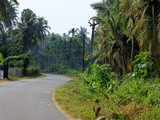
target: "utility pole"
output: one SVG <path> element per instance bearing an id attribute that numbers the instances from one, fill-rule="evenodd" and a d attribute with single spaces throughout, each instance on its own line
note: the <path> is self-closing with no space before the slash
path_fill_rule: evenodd
<path id="1" fill-rule="evenodd" d="M 89 22 L 90 26 L 91 28 L 92 26 L 92 33 L 91 38 L 90 49 L 90 53 L 88 67 L 88 75 L 92 74 L 91 73 L 91 68 L 93 55 L 93 50 L 94 36 L 95 28 L 98 24 L 97 22 L 96 24 L 94 20 L 92 24 L 89 20 L 88 24 Z"/>

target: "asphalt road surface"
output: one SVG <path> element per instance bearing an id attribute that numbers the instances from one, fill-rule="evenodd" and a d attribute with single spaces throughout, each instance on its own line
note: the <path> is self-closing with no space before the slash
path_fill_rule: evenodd
<path id="1" fill-rule="evenodd" d="M 71 79 L 66 77 L 60 76 L 47 74 L 46 77 L 43 78 L 31 79 L 20 81 L 4 83 L 0 83 L 0 120 L 67 120 L 67 118 L 57 109 L 55 105 L 52 101 L 52 97 L 54 90 L 61 86 L 66 82 L 70 80 Z"/>

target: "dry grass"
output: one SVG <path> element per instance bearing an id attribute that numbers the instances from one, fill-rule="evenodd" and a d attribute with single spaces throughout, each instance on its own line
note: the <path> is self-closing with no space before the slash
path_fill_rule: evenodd
<path id="1" fill-rule="evenodd" d="M 0 78 L 0 83 L 4 83 L 9 82 L 9 80 L 1 79 Z"/>

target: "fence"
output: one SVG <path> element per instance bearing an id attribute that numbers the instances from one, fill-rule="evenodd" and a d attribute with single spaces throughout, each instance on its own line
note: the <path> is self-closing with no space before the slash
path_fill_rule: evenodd
<path id="1" fill-rule="evenodd" d="M 3 70 L 0 69 L 0 79 L 3 79 Z"/>
<path id="2" fill-rule="evenodd" d="M 22 72 L 22 68 L 16 67 L 12 68 L 9 68 L 9 75 L 15 77 L 21 77 L 23 75 Z"/>

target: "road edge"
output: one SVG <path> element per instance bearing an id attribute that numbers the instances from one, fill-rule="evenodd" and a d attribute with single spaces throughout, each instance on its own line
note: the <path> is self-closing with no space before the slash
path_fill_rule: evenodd
<path id="1" fill-rule="evenodd" d="M 76 120 L 73 118 L 69 115 L 59 106 L 54 97 L 55 95 L 55 91 L 53 92 L 52 101 L 60 112 L 65 115 L 68 120 Z"/>

